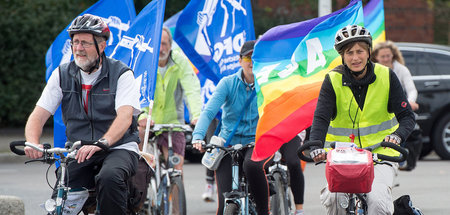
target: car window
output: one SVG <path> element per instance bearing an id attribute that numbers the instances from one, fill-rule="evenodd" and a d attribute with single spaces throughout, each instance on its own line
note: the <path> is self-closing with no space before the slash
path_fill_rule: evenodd
<path id="1" fill-rule="evenodd" d="M 417 72 L 416 70 L 417 75 L 423 76 L 426 75 L 438 75 L 434 69 L 433 71 L 433 64 L 431 56 L 430 58 L 430 53 L 424 52 L 416 52 L 417 62 L 417 66 L 416 64 Z"/>
<path id="2" fill-rule="evenodd" d="M 437 53 L 430 53 L 429 55 L 433 60 L 437 71 L 435 72 L 442 75 L 445 74 L 450 74 L 450 56 L 448 55 L 441 54 Z"/>
<path id="3" fill-rule="evenodd" d="M 416 69 L 417 64 L 415 60 L 415 52 L 409 51 L 402 51 L 403 59 L 404 57 L 406 67 L 408 68 L 413 76 L 416 75 L 417 75 L 417 67 Z"/>

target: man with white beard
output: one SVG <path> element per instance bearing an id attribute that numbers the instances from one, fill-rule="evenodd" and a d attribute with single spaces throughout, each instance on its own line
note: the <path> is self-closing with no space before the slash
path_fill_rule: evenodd
<path id="1" fill-rule="evenodd" d="M 172 36 L 170 30 L 164 27 L 162 30 L 161 42 L 155 91 L 155 97 L 153 109 L 151 113 L 152 124 L 185 124 L 184 109 L 183 99 L 189 109 L 190 117 L 190 124 L 195 125 L 200 115 L 202 104 L 200 93 L 200 83 L 187 57 L 178 49 L 172 50 Z M 184 133 L 178 131 L 172 133 L 172 140 L 174 153 L 181 159 L 181 162 L 174 166 L 175 169 L 182 170 L 183 166 L 186 143 Z M 149 109 L 143 107 L 143 112 L 139 118 L 139 134 L 141 141 L 141 148 L 144 141 L 145 130 Z M 158 145 L 162 146 L 162 150 L 166 160 L 168 156 L 168 131 L 161 133 L 157 133 L 157 141 Z"/>
<path id="2" fill-rule="evenodd" d="M 137 116 L 140 111 L 139 99 L 140 95 L 131 69 L 121 62 L 105 56 L 106 42 L 110 36 L 110 31 L 107 25 L 100 17 L 89 14 L 85 14 L 76 18 L 68 29 L 71 40 L 71 47 L 75 60 L 59 66 L 52 74 L 27 122 L 25 129 L 26 141 L 42 147 L 40 140 L 44 124 L 61 104 L 62 118 L 66 128 L 67 141 L 96 141 L 109 147 L 109 151 L 102 151 L 99 147 L 92 145 L 82 146 L 78 151 L 74 161 L 68 164 L 68 186 L 74 190 L 81 189 L 96 189 L 98 205 L 97 210 L 99 214 L 127 214 L 127 180 L 134 175 L 137 168 L 138 158 L 138 143 Z M 34 159 L 42 157 L 42 153 L 29 147 L 25 147 L 25 152 L 27 156 Z M 74 206 L 68 199 L 64 204 L 68 207 Z"/>

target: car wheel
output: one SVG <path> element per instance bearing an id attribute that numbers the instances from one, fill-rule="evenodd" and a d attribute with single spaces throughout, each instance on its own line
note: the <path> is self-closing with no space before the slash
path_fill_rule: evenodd
<path id="1" fill-rule="evenodd" d="M 431 142 L 423 142 L 422 150 L 421 150 L 420 154 L 419 159 L 421 159 L 425 157 L 431 153 L 433 149 Z"/>
<path id="2" fill-rule="evenodd" d="M 442 159 L 446 160 L 450 160 L 450 112 L 445 115 L 439 120 L 433 132 L 433 136 L 432 143 L 433 141 L 434 150 L 441 158 Z"/>

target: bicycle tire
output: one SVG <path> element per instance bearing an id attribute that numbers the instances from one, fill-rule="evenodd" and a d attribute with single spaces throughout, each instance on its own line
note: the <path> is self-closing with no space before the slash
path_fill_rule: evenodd
<path id="1" fill-rule="evenodd" d="M 225 207 L 224 211 L 224 215 L 239 215 L 239 206 L 235 203 L 228 203 Z"/>
<path id="2" fill-rule="evenodd" d="M 181 176 L 176 176 L 172 178 L 171 179 L 171 184 L 168 191 L 168 211 L 164 211 L 163 215 L 164 214 L 175 214 L 186 215 L 186 200 L 185 191 L 183 183 L 182 178 Z M 163 211 L 165 207 L 162 207 Z"/>
<path id="3" fill-rule="evenodd" d="M 146 211 L 147 210 L 145 214 L 150 215 L 157 215 L 157 196 L 156 179 L 153 177 L 151 177 L 150 182 L 148 189 L 147 196 L 147 201 L 145 204 Z"/>
<path id="4" fill-rule="evenodd" d="M 275 172 L 272 174 L 274 186 L 276 193 L 270 197 L 270 209 L 272 213 L 272 215 L 289 215 L 290 211 L 289 194 L 287 194 L 286 190 L 283 184 L 283 180 L 282 176 L 279 172 Z"/>

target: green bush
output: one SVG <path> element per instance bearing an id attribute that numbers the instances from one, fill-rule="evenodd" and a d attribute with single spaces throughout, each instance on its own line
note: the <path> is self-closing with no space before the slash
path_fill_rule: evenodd
<path id="1" fill-rule="evenodd" d="M 27 117 L 34 107 L 37 100 L 45 84 L 45 55 L 50 45 L 56 37 L 74 17 L 85 9 L 95 1 L 91 0 L 80 1 L 70 0 L 65 1 L 57 0 L 4 0 L 0 2 L 0 14 L 2 14 L 0 21 L 0 57 L 2 64 L 0 68 L 0 127 L 24 126 Z"/>

